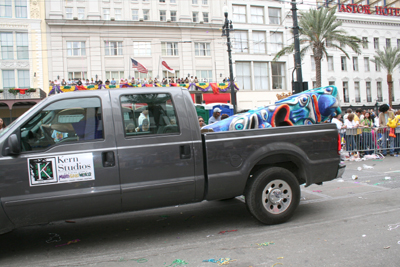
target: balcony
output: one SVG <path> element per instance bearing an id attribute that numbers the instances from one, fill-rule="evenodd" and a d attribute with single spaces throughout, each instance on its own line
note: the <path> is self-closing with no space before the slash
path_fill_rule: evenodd
<path id="1" fill-rule="evenodd" d="M 13 91 L 15 92 L 14 94 L 9 92 L 9 89 L 0 89 L 2 91 L 4 92 L 0 93 L 0 101 L 3 100 L 23 100 L 40 99 L 40 100 L 46 97 L 48 95 L 42 89 L 38 88 L 32 88 L 36 90 L 35 92 L 25 92 Z M 20 101 L 23 102 L 25 101 Z"/>
<path id="2" fill-rule="evenodd" d="M 9 89 L 0 89 L 1 93 L 0 94 L 0 107 L 8 107 L 9 113 L 9 119 L 4 116 L 6 114 L 3 114 L 3 120 L 6 119 L 6 123 L 11 123 L 13 119 L 14 119 L 20 115 L 13 115 L 13 108 L 17 106 L 19 110 L 24 109 L 26 110 L 38 103 L 48 95 L 40 88 L 30 88 L 28 93 L 28 89 L 19 89 L 13 90 L 9 93 Z"/>
<path id="3" fill-rule="evenodd" d="M 383 97 L 382 96 L 378 96 L 377 99 L 380 103 L 381 102 L 383 101 Z"/>
<path id="4" fill-rule="evenodd" d="M 372 97 L 371 96 L 367 96 L 367 102 L 372 102 Z"/>
<path id="5" fill-rule="evenodd" d="M 344 96 L 344 101 L 345 103 L 349 103 L 349 97 L 348 96 Z"/>
<path id="6" fill-rule="evenodd" d="M 356 103 L 360 103 L 361 101 L 361 97 L 355 97 L 355 101 Z"/>

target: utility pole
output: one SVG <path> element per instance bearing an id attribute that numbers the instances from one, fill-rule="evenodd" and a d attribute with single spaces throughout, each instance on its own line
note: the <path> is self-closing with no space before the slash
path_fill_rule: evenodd
<path id="1" fill-rule="evenodd" d="M 234 114 L 236 114 L 236 101 L 235 86 L 233 72 L 232 57 L 232 53 L 230 37 L 230 31 L 233 31 L 232 21 L 228 19 L 228 13 L 227 8 L 224 8 L 224 12 L 225 20 L 222 31 L 222 36 L 226 36 L 227 38 L 227 49 L 229 60 L 230 87 L 231 101 L 233 108 Z"/>
<path id="2" fill-rule="evenodd" d="M 292 83 L 294 84 L 293 89 L 292 87 L 293 92 L 291 93 L 295 94 L 303 91 L 303 81 L 302 77 L 301 60 L 300 48 L 299 33 L 299 29 L 297 16 L 297 12 L 296 1 L 292 0 L 291 5 L 292 5 L 293 27 L 294 42 L 295 56 L 295 65 L 297 81 Z"/>

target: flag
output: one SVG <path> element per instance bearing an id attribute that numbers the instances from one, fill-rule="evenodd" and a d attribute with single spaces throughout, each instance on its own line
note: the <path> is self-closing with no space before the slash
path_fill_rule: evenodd
<path id="1" fill-rule="evenodd" d="M 165 68 L 166 68 L 167 71 L 171 73 L 175 73 L 175 70 L 170 67 L 169 66 L 166 62 L 166 61 L 161 58 L 161 65 Z"/>
<path id="2" fill-rule="evenodd" d="M 148 72 L 147 68 L 143 65 L 141 64 L 137 61 L 132 58 L 131 57 L 132 64 L 132 68 L 137 68 L 138 72 L 143 73 L 148 73 Z"/>

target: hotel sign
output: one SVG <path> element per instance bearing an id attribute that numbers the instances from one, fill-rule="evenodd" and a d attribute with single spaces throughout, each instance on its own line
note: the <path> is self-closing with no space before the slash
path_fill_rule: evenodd
<path id="1" fill-rule="evenodd" d="M 339 4 L 338 7 L 339 12 L 355 13 L 366 14 L 373 14 L 370 12 L 375 12 L 376 15 L 391 16 L 400 16 L 400 8 L 385 7 L 379 6 L 375 6 L 375 10 L 371 7 L 368 5 L 349 4 L 345 5 L 343 4 Z"/>

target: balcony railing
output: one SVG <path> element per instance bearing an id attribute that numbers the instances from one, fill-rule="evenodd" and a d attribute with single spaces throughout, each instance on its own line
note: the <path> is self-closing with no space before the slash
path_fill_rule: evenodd
<path id="1" fill-rule="evenodd" d="M 382 102 L 383 101 L 383 97 L 382 96 L 378 96 L 377 98 L 379 102 Z"/>
<path id="2" fill-rule="evenodd" d="M 345 103 L 349 103 L 349 97 L 348 96 L 344 96 L 344 101 Z"/>
<path id="3" fill-rule="evenodd" d="M 17 90 L 15 94 L 9 92 L 9 89 L 0 89 L 1 90 L 4 92 L 0 93 L 0 100 L 11 100 L 22 99 L 20 100 L 27 99 L 42 99 L 46 97 L 48 95 L 42 89 L 38 88 L 33 88 L 37 90 L 34 92 L 25 92 L 25 94 L 21 93 Z"/>
<path id="4" fill-rule="evenodd" d="M 361 103 L 361 97 L 355 97 L 355 102 L 359 103 L 360 101 Z"/>
<path id="5" fill-rule="evenodd" d="M 367 96 L 367 102 L 372 102 L 372 97 L 371 96 Z"/>

